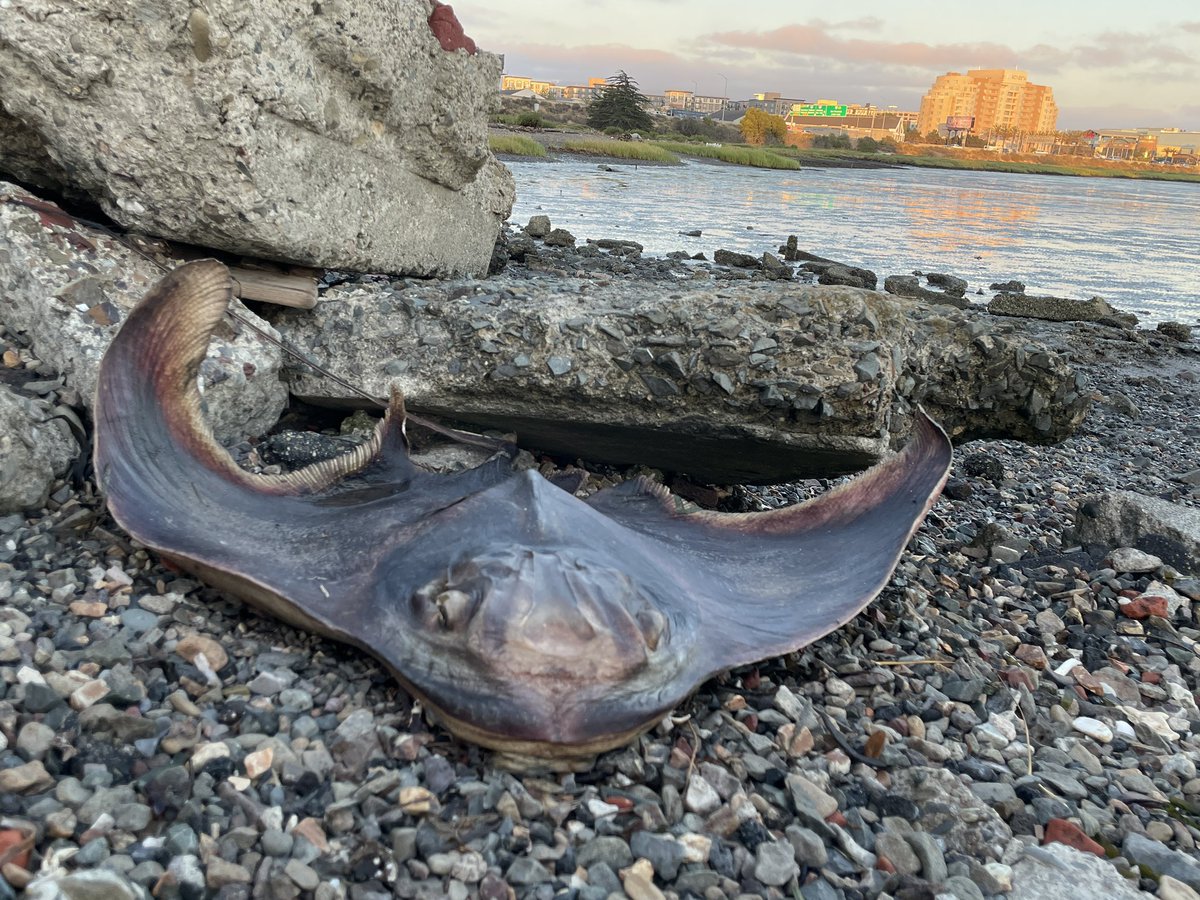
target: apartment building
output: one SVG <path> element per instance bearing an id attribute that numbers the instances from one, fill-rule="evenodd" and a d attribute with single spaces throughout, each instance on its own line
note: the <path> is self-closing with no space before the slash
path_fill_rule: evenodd
<path id="1" fill-rule="evenodd" d="M 559 88 L 552 82 L 526 77 L 504 74 L 501 78 L 501 85 L 500 90 L 504 92 L 529 90 L 546 98 L 559 92 Z"/>
<path id="2" fill-rule="evenodd" d="M 917 118 L 917 128 L 923 134 L 936 130 L 951 118 L 970 117 L 975 119 L 969 133 L 983 135 L 1005 129 L 1012 129 L 1029 134 L 1046 133 L 1055 131 L 1058 111 L 1051 87 L 1030 83 L 1026 72 L 1013 69 L 977 69 L 963 73 L 952 72 L 939 76 L 923 98 Z"/>

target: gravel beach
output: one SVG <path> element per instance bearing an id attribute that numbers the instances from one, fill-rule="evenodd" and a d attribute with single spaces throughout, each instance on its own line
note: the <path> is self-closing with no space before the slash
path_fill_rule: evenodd
<path id="1" fill-rule="evenodd" d="M 1082 544 L 1074 536 L 1076 510 L 1099 494 L 1122 489 L 1200 508 L 1200 345 L 1162 334 L 1097 324 L 1020 321 L 1020 327 L 1068 356 L 1089 381 L 1095 403 L 1078 433 L 1056 446 L 978 440 L 958 447 L 949 485 L 877 601 L 850 623 L 804 651 L 709 681 L 658 728 L 579 774 L 510 773 L 495 768 L 491 755 L 427 724 L 420 707 L 370 658 L 255 613 L 132 545 L 107 515 L 88 474 L 57 486 L 43 510 L 0 517 L 0 900 L 33 882 L 29 897 L 410 898 L 694 897 L 917 898 L 1200 896 L 1200 710 L 1197 706 L 1200 578 L 1140 549 Z M 748 273 L 673 260 L 624 258 L 563 247 L 508 266 L 511 277 L 664 280 L 675 291 Z M 57 399 L 62 383 L 11 333 L 2 333 L 6 382 L 20 392 Z M 806 499 L 837 482 L 811 481 L 721 493 L 724 508 L 753 509 Z M 246 464 L 262 464 L 256 448 L 236 447 Z"/>

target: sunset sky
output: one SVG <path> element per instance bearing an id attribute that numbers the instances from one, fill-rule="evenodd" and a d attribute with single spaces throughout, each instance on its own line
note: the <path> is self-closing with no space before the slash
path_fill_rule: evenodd
<path id="1" fill-rule="evenodd" d="M 506 72 L 574 84 L 624 68 L 651 94 L 674 88 L 721 96 L 739 99 L 759 91 L 780 91 L 785 97 L 833 99 L 913 109 L 938 74 L 970 68 L 1022 68 L 1032 82 L 1051 85 L 1060 110 L 1059 128 L 1116 127 L 1177 127 L 1200 131 L 1200 14 L 1189 4 L 1110 2 L 1106 0 L 1014 0 L 990 3 L 847 0 L 837 3 L 706 0 L 590 0 L 578 4 L 525 0 L 458 0 L 452 4 L 465 29 L 485 50 L 506 54 Z"/>

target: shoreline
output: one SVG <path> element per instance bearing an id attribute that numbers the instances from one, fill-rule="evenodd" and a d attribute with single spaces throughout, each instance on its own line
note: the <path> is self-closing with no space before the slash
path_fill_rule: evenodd
<path id="1" fill-rule="evenodd" d="M 785 146 L 776 148 L 785 157 L 797 160 L 802 167 L 823 168 L 933 168 L 960 171 L 1003 172 L 1012 174 L 1091 178 L 1095 177 L 1200 184 L 1200 172 L 1142 169 L 1127 169 L 1097 164 L 1087 165 L 1084 157 L 1076 164 L 1004 159 L 976 159 L 961 157 L 902 153 L 894 154 L 860 154 L 856 151 L 842 150 L 798 149 Z M 523 134 L 544 144 L 549 154 L 574 155 L 557 148 L 567 139 L 582 137 L 600 141 L 617 140 L 598 133 L 566 132 L 544 129 L 491 125 L 488 131 L 498 134 Z M 505 157 L 526 161 L 546 158 L 517 156 L 505 153 Z M 602 160 L 620 159 L 588 154 Z M 652 143 L 660 138 L 647 138 L 645 142 Z"/>

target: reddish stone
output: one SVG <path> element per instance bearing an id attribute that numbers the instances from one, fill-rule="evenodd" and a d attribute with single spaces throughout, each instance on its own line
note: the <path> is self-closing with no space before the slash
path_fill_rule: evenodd
<path id="1" fill-rule="evenodd" d="M 1014 653 L 1017 659 L 1034 669 L 1041 670 L 1047 669 L 1048 661 L 1045 652 L 1041 647 L 1029 644 L 1020 644 Z"/>
<path id="2" fill-rule="evenodd" d="M 761 675 L 756 668 L 748 671 L 742 677 L 742 683 L 745 688 L 752 691 L 757 690 L 761 683 Z"/>
<path id="3" fill-rule="evenodd" d="M 1033 679 L 1029 673 L 1022 669 L 1013 667 L 1000 670 L 1000 678 L 1007 684 L 1012 687 L 1024 686 L 1032 691 L 1036 689 L 1036 685 Z"/>
<path id="4" fill-rule="evenodd" d="M 429 27 L 439 42 L 444 51 L 453 51 L 459 49 L 464 49 L 473 56 L 477 51 L 477 47 L 474 41 L 466 35 L 451 6 L 442 3 L 434 0 L 434 9 L 428 20 Z"/>
<path id="5" fill-rule="evenodd" d="M 1127 589 L 1124 589 L 1117 595 L 1122 598 L 1127 598 L 1131 599 L 1140 596 L 1141 592 L 1136 589 L 1131 588 Z"/>
<path id="6" fill-rule="evenodd" d="M 1160 673 L 1153 671 L 1145 671 L 1141 673 L 1141 681 L 1144 683 L 1156 685 L 1160 684 L 1162 680 L 1162 676 Z"/>
<path id="7" fill-rule="evenodd" d="M 603 797 L 603 802 L 617 807 L 620 811 L 628 811 L 633 808 L 634 804 L 632 800 L 626 797 L 618 795 L 610 795 Z"/>
<path id="8" fill-rule="evenodd" d="M 896 871 L 894 864 L 886 857 L 881 855 L 877 857 L 877 860 L 875 868 L 880 871 L 890 874 L 894 874 Z"/>
<path id="9" fill-rule="evenodd" d="M 1055 842 L 1064 844 L 1081 851 L 1105 858 L 1105 853 L 1103 847 L 1084 833 L 1080 827 L 1067 820 L 1055 818 L 1049 821 L 1045 827 L 1043 844 Z"/>
<path id="10" fill-rule="evenodd" d="M 1167 597 L 1142 595 L 1119 607 L 1124 616 L 1135 619 L 1143 619 L 1153 616 L 1164 618 L 1168 616 L 1169 610 Z"/>
<path id="11" fill-rule="evenodd" d="M 30 852 L 33 842 L 31 833 L 16 829 L 2 829 L 0 833 L 0 859 L 13 863 L 22 868 L 27 868 L 29 864 Z"/>
<path id="12" fill-rule="evenodd" d="M 840 810 L 836 810 L 824 819 L 828 823 L 837 825 L 843 827 L 848 827 L 848 822 L 843 814 Z"/>

